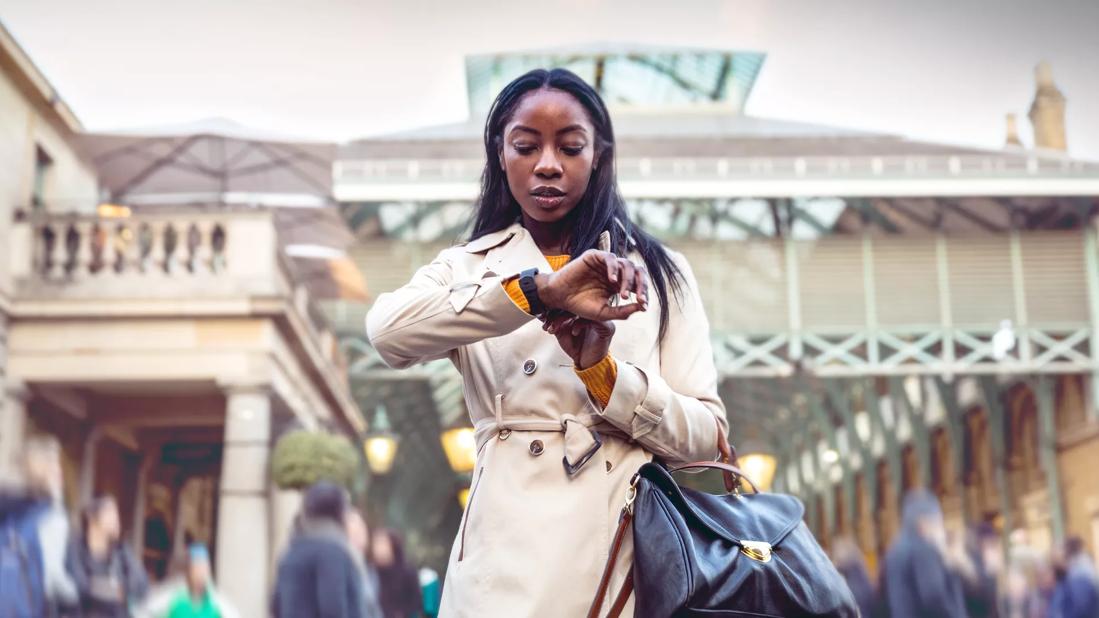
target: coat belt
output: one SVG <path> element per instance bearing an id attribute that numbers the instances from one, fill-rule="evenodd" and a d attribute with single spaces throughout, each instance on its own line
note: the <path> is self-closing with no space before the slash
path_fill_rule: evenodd
<path id="1" fill-rule="evenodd" d="M 478 453 L 490 438 L 503 434 L 507 436 L 512 432 L 560 432 L 564 434 L 564 444 L 563 465 L 567 473 L 571 475 L 579 471 L 602 445 L 602 436 L 593 427 L 598 424 L 607 425 L 597 414 L 567 415 L 562 416 L 560 420 L 527 418 L 503 418 L 499 415 L 495 418 L 487 418 L 479 420 L 474 427 Z M 610 431 L 616 435 L 621 432 Z"/>

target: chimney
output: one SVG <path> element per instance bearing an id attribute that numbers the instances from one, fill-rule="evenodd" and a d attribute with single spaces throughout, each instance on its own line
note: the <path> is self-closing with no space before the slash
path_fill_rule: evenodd
<path id="1" fill-rule="evenodd" d="M 1010 113 L 1006 115 L 1006 138 L 1005 145 L 1011 147 L 1021 147 L 1022 143 L 1018 133 L 1017 120 L 1015 113 Z"/>
<path id="2" fill-rule="evenodd" d="M 1065 112 L 1065 98 L 1053 82 L 1051 67 L 1044 61 L 1038 64 L 1035 71 L 1037 86 L 1034 100 L 1030 108 L 1028 115 L 1034 130 L 1034 142 L 1036 147 L 1063 151 L 1067 148 L 1064 116 Z"/>

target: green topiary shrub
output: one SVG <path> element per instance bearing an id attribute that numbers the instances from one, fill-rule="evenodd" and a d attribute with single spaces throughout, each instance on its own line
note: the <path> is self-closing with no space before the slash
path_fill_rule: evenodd
<path id="1" fill-rule="evenodd" d="M 357 476 L 359 458 L 354 446 L 346 437 L 327 433 L 296 430 L 281 437 L 275 447 L 272 456 L 272 474 L 274 482 L 282 489 L 303 489 L 318 481 L 325 480 L 350 488 Z"/>

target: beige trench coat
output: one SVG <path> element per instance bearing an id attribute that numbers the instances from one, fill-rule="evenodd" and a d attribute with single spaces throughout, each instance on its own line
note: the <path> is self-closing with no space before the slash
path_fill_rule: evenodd
<path id="1" fill-rule="evenodd" d="M 367 318 L 368 337 L 387 365 L 400 369 L 432 359 L 449 358 L 463 376 L 464 396 L 476 430 L 478 453 L 469 502 L 451 552 L 443 593 L 441 617 L 584 617 L 595 592 L 632 474 L 655 454 L 669 463 L 716 459 L 718 427 L 728 430 L 724 409 L 718 395 L 707 321 L 690 268 L 680 254 L 672 254 L 686 278 L 681 305 L 673 301 L 663 344 L 656 345 L 660 317 L 654 293 L 649 309 L 619 323 L 609 350 L 618 362 L 618 378 L 605 410 L 592 400 L 554 337 L 542 331 L 540 322 L 515 306 L 500 282 L 532 266 L 549 273 L 549 265 L 525 229 L 516 224 L 463 245 L 446 249 L 402 288 L 379 296 Z M 632 543 L 627 542 L 610 590 L 617 590 L 632 559 Z M 603 443 L 573 476 L 566 472 L 563 460 L 578 465 L 595 445 L 595 432 Z"/>

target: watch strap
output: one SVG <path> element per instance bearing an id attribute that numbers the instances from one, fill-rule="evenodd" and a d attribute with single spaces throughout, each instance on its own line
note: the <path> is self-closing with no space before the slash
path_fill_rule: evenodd
<path id="1" fill-rule="evenodd" d="M 521 272 L 518 281 L 520 289 L 524 295 L 528 304 L 531 315 L 539 316 L 546 312 L 546 307 L 538 295 L 537 286 L 534 279 L 539 272 L 537 268 L 531 268 Z"/>

